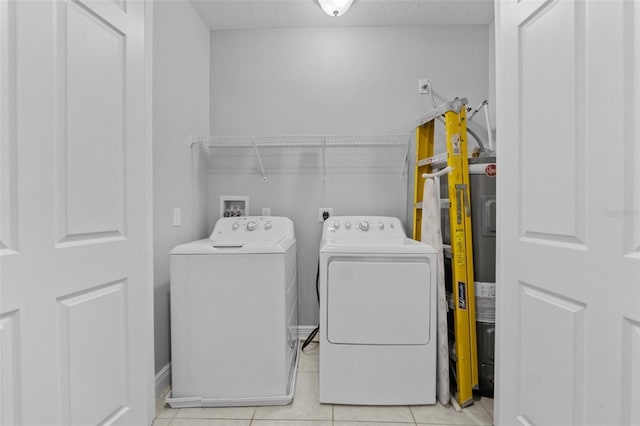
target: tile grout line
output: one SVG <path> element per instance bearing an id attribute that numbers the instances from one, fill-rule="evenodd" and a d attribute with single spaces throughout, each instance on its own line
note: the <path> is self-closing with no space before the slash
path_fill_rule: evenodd
<path id="1" fill-rule="evenodd" d="M 477 401 L 477 405 L 479 405 L 484 411 L 487 414 L 491 417 L 491 420 L 493 424 L 493 413 L 488 410 L 482 402 L 482 398 L 484 398 L 485 397 L 481 397 L 481 399 Z M 473 405 L 476 405 L 476 404 L 475 400 Z"/>
<path id="2" fill-rule="evenodd" d="M 483 404 L 481 404 L 482 406 L 489 415 L 491 416 L 492 422 L 493 424 L 494 416 L 493 411 L 492 409 L 490 413 L 489 409 Z M 492 403 L 492 408 L 493 406 L 493 401 Z"/>
<path id="3" fill-rule="evenodd" d="M 256 411 L 257 411 L 257 407 L 252 407 L 254 408 L 253 411 L 249 424 L 249 426 L 253 425 L 255 417 Z"/>
<path id="4" fill-rule="evenodd" d="M 408 408 L 409 410 L 415 425 L 417 426 L 417 421 L 414 414 L 412 408 L 411 410 L 411 406 L 408 406 Z"/>

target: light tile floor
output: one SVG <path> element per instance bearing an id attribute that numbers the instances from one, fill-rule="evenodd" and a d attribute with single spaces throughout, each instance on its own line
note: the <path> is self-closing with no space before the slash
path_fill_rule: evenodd
<path id="1" fill-rule="evenodd" d="M 472 406 L 465 409 L 459 414 L 451 407 L 445 407 L 439 404 L 432 406 L 358 406 L 323 404 L 318 403 L 318 343 L 312 343 L 301 354 L 298 369 L 295 394 L 293 402 L 285 406 L 214 408 L 191 408 L 173 409 L 163 402 L 167 392 L 157 401 L 157 416 L 153 426 L 363 426 L 368 424 L 376 426 L 437 425 L 492 425 L 493 399 L 483 398 Z"/>

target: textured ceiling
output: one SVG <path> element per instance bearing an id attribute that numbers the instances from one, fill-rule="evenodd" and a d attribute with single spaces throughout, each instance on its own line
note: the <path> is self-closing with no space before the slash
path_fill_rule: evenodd
<path id="1" fill-rule="evenodd" d="M 341 17 L 330 17 L 323 12 L 316 0 L 191 0 L 206 24 L 213 30 L 297 27 L 364 26 L 404 26 L 489 24 L 493 19 L 493 0 L 355 0 L 350 10 Z"/>

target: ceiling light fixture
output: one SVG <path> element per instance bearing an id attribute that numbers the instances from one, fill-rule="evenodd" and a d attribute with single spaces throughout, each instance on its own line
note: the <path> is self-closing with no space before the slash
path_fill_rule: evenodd
<path id="1" fill-rule="evenodd" d="M 318 1 L 324 12 L 331 16 L 337 17 L 342 15 L 347 12 L 354 0 L 318 0 Z"/>

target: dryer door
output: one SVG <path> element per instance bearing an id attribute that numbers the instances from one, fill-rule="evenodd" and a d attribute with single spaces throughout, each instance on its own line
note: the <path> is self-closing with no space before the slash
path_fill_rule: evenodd
<path id="1" fill-rule="evenodd" d="M 432 274 L 429 258 L 417 259 L 380 259 L 335 258 L 329 259 L 327 275 L 327 338 L 331 343 L 338 344 L 413 345 L 421 345 L 429 343 L 433 293 L 431 279 Z"/>

